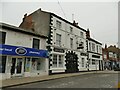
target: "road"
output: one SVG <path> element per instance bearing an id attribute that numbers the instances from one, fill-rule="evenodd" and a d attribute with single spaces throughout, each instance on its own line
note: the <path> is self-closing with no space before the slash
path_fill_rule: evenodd
<path id="1" fill-rule="evenodd" d="M 115 88 L 117 86 L 118 82 L 118 74 L 85 74 L 87 75 L 82 75 L 71 77 L 64 78 L 52 80 L 40 82 L 28 84 L 22 85 L 11 87 L 8 88 Z"/>

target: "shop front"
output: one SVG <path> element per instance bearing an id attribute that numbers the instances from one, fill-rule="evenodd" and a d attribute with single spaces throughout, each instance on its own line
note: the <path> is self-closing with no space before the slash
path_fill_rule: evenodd
<path id="1" fill-rule="evenodd" d="M 24 58 L 17 57 L 16 59 L 16 57 L 12 57 L 11 60 L 12 60 L 11 63 L 11 71 L 10 72 L 12 76 L 22 76 L 23 71 L 24 67 L 23 69 L 24 62 Z"/>
<path id="2" fill-rule="evenodd" d="M 47 50 L 41 50 L 30 48 L 22 47 L 18 46 L 4 45 L 0 44 L 0 79 L 6 79 L 16 77 L 28 77 L 42 75 L 48 75 L 48 54 Z"/>

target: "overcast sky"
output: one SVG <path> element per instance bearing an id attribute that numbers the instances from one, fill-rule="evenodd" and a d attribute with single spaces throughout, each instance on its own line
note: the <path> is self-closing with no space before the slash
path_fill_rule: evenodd
<path id="1" fill-rule="evenodd" d="M 2 3 L 0 3 L 0 8 L 2 11 L 2 15 L 0 21 L 2 22 L 16 26 L 19 26 L 25 13 L 29 14 L 40 8 L 45 11 L 53 12 L 54 13 L 71 22 L 72 22 L 72 16 L 74 13 L 74 18 L 77 23 L 78 21 L 79 26 L 85 29 L 89 28 L 91 33 L 91 37 L 103 43 L 103 44 L 107 43 L 108 45 L 113 44 L 117 44 L 118 40 L 118 2 L 113 0 L 108 1 L 106 0 L 102 2 L 96 2 L 95 0 L 91 2 L 87 2 L 86 0 L 84 2 L 76 1 L 75 0 L 71 2 L 70 1 L 68 2 L 60 2 L 60 0 L 54 0 L 53 2 L 36 2 L 31 0 L 31 2 L 21 2 L 18 0 L 20 2 L 14 2 L 16 1 L 11 2 L 7 0 L 2 1 Z M 57 2 L 59 1 L 59 3 Z"/>

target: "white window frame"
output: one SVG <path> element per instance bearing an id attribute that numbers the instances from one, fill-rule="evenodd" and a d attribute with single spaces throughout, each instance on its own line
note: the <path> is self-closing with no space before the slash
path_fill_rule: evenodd
<path id="1" fill-rule="evenodd" d="M 56 27 L 59 29 L 63 28 L 62 27 L 62 23 L 60 21 L 56 20 Z"/>
<path id="2" fill-rule="evenodd" d="M 109 52 L 109 57 L 113 57 L 113 52 Z"/>
<path id="3" fill-rule="evenodd" d="M 84 34 L 81 30 L 80 35 L 81 36 L 79 37 L 84 38 Z"/>
<path id="4" fill-rule="evenodd" d="M 91 61 L 92 65 L 94 65 L 96 64 L 96 60 L 94 59 L 92 59 L 92 63 Z M 94 62 L 93 63 L 93 61 L 94 61 Z"/>
<path id="5" fill-rule="evenodd" d="M 102 48 L 103 47 L 99 46 L 99 53 L 102 53 Z"/>
<path id="6" fill-rule="evenodd" d="M 56 45 L 61 46 L 61 34 L 56 33 Z"/>
<path id="7" fill-rule="evenodd" d="M 92 51 L 95 52 L 95 45 L 96 44 L 92 43 Z"/>
<path id="8" fill-rule="evenodd" d="M 73 38 L 70 38 L 70 48 L 73 49 Z"/>
<path id="9" fill-rule="evenodd" d="M 89 41 L 89 51 L 91 51 L 91 43 Z"/>
<path id="10" fill-rule="evenodd" d="M 96 46 L 96 50 L 98 54 L 99 50 L 98 48 L 100 47 L 97 45 Z"/>
<path id="11" fill-rule="evenodd" d="M 55 68 L 62 68 L 64 63 L 63 56 L 64 58 L 64 55 L 54 54 L 53 53 L 53 58 L 54 60 L 54 55 L 58 56 L 57 57 L 56 63 L 57 61 L 56 65 L 52 64 L 52 67 Z M 61 65 L 60 62 L 60 55 L 61 57 Z M 52 61 L 53 61 L 53 60 L 52 59 Z"/>
<path id="12" fill-rule="evenodd" d="M 53 54 L 53 58 L 52 63 L 52 67 L 57 67 L 57 55 L 58 54 Z M 55 59 L 54 61 L 54 56 L 56 55 L 56 60 Z M 55 65 L 53 62 L 56 61 L 56 63 Z"/>
<path id="13" fill-rule="evenodd" d="M 86 66 L 84 65 L 85 61 L 85 59 L 83 58 L 81 58 L 82 67 Z"/>

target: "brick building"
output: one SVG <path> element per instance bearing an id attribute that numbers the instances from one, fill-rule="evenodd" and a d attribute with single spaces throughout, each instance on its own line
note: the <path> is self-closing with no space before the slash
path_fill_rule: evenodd
<path id="1" fill-rule="evenodd" d="M 105 69 L 107 69 L 112 70 L 116 68 L 120 68 L 120 49 L 114 45 L 115 46 L 110 45 L 108 48 L 106 44 L 105 46 L 102 50 L 103 54 L 104 65 L 105 63 L 104 67 L 105 65 Z"/>

